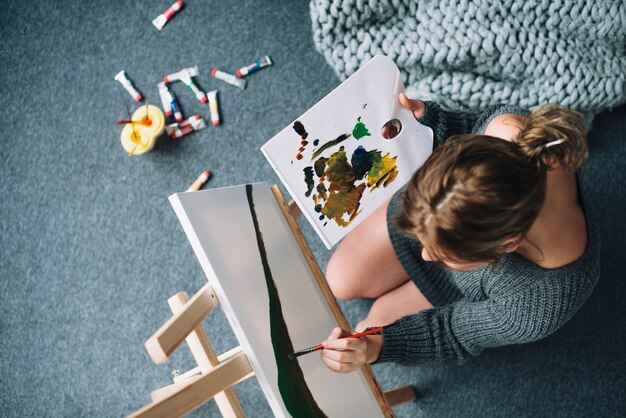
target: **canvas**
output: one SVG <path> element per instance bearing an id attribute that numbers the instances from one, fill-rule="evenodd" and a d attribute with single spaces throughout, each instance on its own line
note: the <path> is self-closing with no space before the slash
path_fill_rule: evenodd
<path id="1" fill-rule="evenodd" d="M 278 417 L 288 416 L 319 417 L 371 417 L 384 415 L 362 371 L 342 375 L 331 371 L 323 364 L 319 352 L 292 359 L 287 358 L 290 353 L 323 342 L 337 322 L 268 185 L 257 184 L 174 194 L 170 197 L 170 201 L 236 336 L 246 354 L 274 414 Z"/>
<path id="2" fill-rule="evenodd" d="M 295 121 L 291 123 L 261 148 L 266 157 L 289 192 L 329 250 L 333 246 L 406 183 L 432 151 L 433 139 L 432 130 L 418 122 L 410 111 L 401 106 L 397 95 L 405 90 L 400 72 L 391 59 L 385 56 L 377 56 Z M 382 130 L 387 125 L 385 136 Z M 390 131 L 396 136 L 390 137 Z"/>

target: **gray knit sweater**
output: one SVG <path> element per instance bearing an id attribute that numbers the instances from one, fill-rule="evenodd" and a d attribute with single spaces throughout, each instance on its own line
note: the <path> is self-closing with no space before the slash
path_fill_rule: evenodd
<path id="1" fill-rule="evenodd" d="M 446 270 L 433 263 L 426 262 L 421 259 L 419 242 L 402 234 L 389 222 L 398 206 L 400 191 L 392 200 L 388 213 L 388 228 L 395 252 L 407 272 L 434 307 L 416 314 L 401 318 L 383 331 L 383 348 L 377 363 L 391 361 L 408 364 L 453 360 L 460 362 L 479 354 L 486 348 L 531 342 L 548 336 L 569 320 L 588 298 L 598 279 L 600 271 L 599 262 L 600 240 L 598 227 L 581 197 L 587 224 L 587 242 L 584 254 L 578 259 L 562 267 L 551 269 L 542 268 L 514 253 L 505 254 L 494 264 L 464 272 Z M 475 113 L 445 112 L 436 103 L 427 102 L 426 112 L 420 122 L 433 129 L 435 146 L 441 145 L 450 135 L 461 133 L 482 133 L 493 117 L 503 113 L 528 114 L 525 110 L 508 106 L 497 106 L 485 112 Z"/>

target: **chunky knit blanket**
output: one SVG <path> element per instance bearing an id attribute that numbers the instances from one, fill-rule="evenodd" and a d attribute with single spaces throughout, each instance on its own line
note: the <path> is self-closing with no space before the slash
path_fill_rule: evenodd
<path id="1" fill-rule="evenodd" d="M 311 0 L 310 7 L 315 45 L 343 81 L 376 54 L 383 54 L 391 57 L 402 71 L 409 95 L 435 101 L 450 109 L 483 109 L 493 104 L 504 103 L 531 109 L 543 103 L 554 102 L 582 111 L 589 116 L 626 102 L 626 0 L 621 0 L 441 0 Z"/>

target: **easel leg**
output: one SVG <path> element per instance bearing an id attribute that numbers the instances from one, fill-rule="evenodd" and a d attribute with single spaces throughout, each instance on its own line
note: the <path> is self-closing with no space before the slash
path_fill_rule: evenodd
<path id="1" fill-rule="evenodd" d="M 181 417 L 205 403 L 219 393 L 247 378 L 252 370 L 245 353 L 241 352 L 226 360 L 206 375 L 189 378 L 192 382 L 188 384 L 186 382 L 181 384 L 181 389 L 157 402 L 150 404 L 132 414 L 127 418 L 164 418 Z"/>
<path id="2" fill-rule="evenodd" d="M 391 407 L 394 407 L 404 403 L 414 401 L 417 397 L 416 393 L 412 385 L 408 385 L 403 387 L 402 387 L 389 391 L 384 394 L 387 401 Z"/>
<path id="3" fill-rule="evenodd" d="M 219 363 L 218 358 L 202 326 L 200 324 L 187 336 L 186 341 L 199 367 L 203 373 L 207 373 L 214 369 Z M 222 415 L 228 418 L 234 417 L 239 418 L 244 418 L 246 415 L 237 397 L 233 388 L 228 388 L 221 392 L 216 394 L 214 398 Z M 168 304 L 175 315 L 183 309 L 188 300 L 188 296 L 184 291 L 168 299 Z"/>
<path id="4" fill-rule="evenodd" d="M 145 342 L 145 347 L 150 356 L 156 364 L 163 364 L 175 350 L 185 339 L 217 305 L 218 301 L 208 283 L 185 304 L 184 308 L 167 321 L 162 327 Z"/>

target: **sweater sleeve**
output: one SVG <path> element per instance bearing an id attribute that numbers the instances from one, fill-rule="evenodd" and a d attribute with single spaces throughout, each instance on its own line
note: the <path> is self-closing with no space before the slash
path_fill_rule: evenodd
<path id="1" fill-rule="evenodd" d="M 429 101 L 425 101 L 426 107 L 423 116 L 417 121 L 429 127 L 433 130 L 434 136 L 434 149 L 444 143 L 446 139 L 453 135 L 466 133 L 470 133 L 476 122 L 484 112 L 463 112 L 459 111 L 453 112 L 444 110 L 441 106 L 434 102 Z"/>
<path id="2" fill-rule="evenodd" d="M 433 130 L 434 140 L 434 149 L 444 143 L 450 136 L 458 134 L 477 133 L 482 133 L 489 121 L 498 115 L 508 113 L 527 115 L 531 112 L 527 110 L 516 106 L 502 105 L 495 105 L 483 111 L 447 111 L 435 102 L 425 101 L 426 106 L 423 117 L 417 120 L 424 125 L 429 127 Z"/>
<path id="3" fill-rule="evenodd" d="M 378 362 L 388 362 L 392 361 L 405 364 L 412 364 L 453 360 L 461 362 L 478 355 L 486 348 L 531 342 L 548 336 L 569 320 L 589 296 L 595 283 L 591 275 L 581 276 L 578 286 L 539 283 L 526 292 L 514 294 L 504 298 L 492 298 L 477 302 L 473 302 L 466 299 L 444 306 L 423 311 L 417 314 L 404 317 L 387 327 L 383 332 L 383 346 Z"/>

